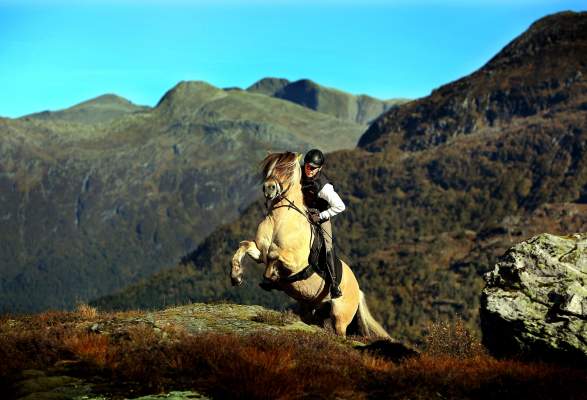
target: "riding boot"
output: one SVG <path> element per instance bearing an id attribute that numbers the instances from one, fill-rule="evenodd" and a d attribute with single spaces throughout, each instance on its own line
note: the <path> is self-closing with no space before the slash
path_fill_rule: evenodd
<path id="1" fill-rule="evenodd" d="M 327 252 L 326 257 L 327 267 L 330 278 L 330 284 L 331 282 L 330 290 L 330 294 L 332 299 L 334 299 L 343 296 L 339 286 L 341 281 L 342 271 L 337 271 L 336 259 L 335 257 L 334 250 L 330 250 L 332 251 Z"/>

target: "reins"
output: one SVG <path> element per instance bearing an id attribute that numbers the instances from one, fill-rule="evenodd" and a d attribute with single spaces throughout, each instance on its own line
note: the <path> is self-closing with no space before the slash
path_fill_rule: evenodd
<path id="1" fill-rule="evenodd" d="M 321 226 L 320 224 L 316 224 L 309 218 L 308 214 L 302 210 L 293 202 L 286 197 L 286 193 L 288 192 L 291 187 L 291 183 L 285 191 L 280 191 L 276 197 L 270 201 L 274 202 L 277 200 L 278 203 L 284 200 L 289 204 L 285 205 L 281 205 L 274 207 L 269 207 L 266 203 L 266 207 L 269 212 L 275 209 L 286 207 L 288 208 L 292 208 L 299 213 L 305 217 L 308 222 L 312 225 L 317 227 L 321 231 L 324 236 L 328 236 L 334 243 L 333 237 L 326 232 Z M 279 179 L 275 176 L 271 176 L 279 185 L 282 189 L 283 185 Z M 340 253 L 350 259 L 347 255 L 340 251 Z M 312 242 L 313 229 L 312 231 L 310 243 Z"/>

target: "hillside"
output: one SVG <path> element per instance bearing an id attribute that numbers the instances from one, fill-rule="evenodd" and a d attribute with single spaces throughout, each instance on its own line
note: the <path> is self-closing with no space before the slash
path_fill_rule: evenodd
<path id="1" fill-rule="evenodd" d="M 322 86 L 308 79 L 304 79 L 293 82 L 278 78 L 264 78 L 250 86 L 247 91 L 254 93 L 259 93 L 290 101 L 319 112 L 334 116 L 341 119 L 361 124 L 369 124 L 384 112 L 409 100 L 403 99 L 381 100 L 365 95 L 356 96 L 339 90 Z"/>
<path id="2" fill-rule="evenodd" d="M 144 111 L 148 111 L 149 107 L 135 105 L 126 99 L 113 94 L 106 94 L 84 102 L 63 110 L 55 111 L 45 111 L 28 115 L 20 118 L 33 118 L 41 120 L 58 120 L 72 122 L 92 124 L 108 122 L 121 117 L 127 114 Z"/>
<path id="3" fill-rule="evenodd" d="M 375 315 L 395 337 L 420 343 L 428 325 L 434 320 L 462 318 L 470 329 L 478 332 L 478 309 L 483 273 L 493 268 L 496 258 L 514 243 L 545 231 L 555 234 L 587 231 L 587 122 L 585 109 L 587 89 L 587 13 L 561 13 L 539 20 L 482 68 L 469 76 L 444 86 L 426 97 L 391 110 L 378 120 L 361 138 L 359 149 L 329 153 L 327 171 L 348 207 L 334 222 L 336 239 L 343 258 L 349 260 L 367 296 Z M 196 299 L 229 298 L 244 302 L 258 302 L 256 282 L 261 278 L 254 266 L 248 271 L 249 287 L 234 289 L 229 287 L 226 267 L 240 240 L 251 238 L 261 217 L 261 205 L 255 205 L 244 212 L 240 219 L 215 231 L 188 257 L 194 264 L 189 267 L 181 266 L 118 295 L 96 302 L 102 306 L 139 306 L 148 298 L 150 307 L 161 303 L 163 293 L 180 302 Z M 262 303 L 276 308 L 287 301 L 283 296 L 275 295 Z"/>
<path id="4" fill-rule="evenodd" d="M 586 13 L 565 12 L 546 17 L 536 22 L 525 32 L 508 45 L 479 70 L 468 76 L 434 90 L 430 96 L 415 101 L 387 113 L 374 124 L 369 129 L 361 138 L 359 146 L 370 151 L 378 151 L 392 146 L 411 151 L 439 145 L 461 135 L 468 135 L 486 129 L 499 129 L 516 124 L 517 120 L 535 116 L 544 119 L 557 120 L 559 115 L 567 113 L 577 113 L 581 115 L 587 108 L 587 100 L 585 93 L 585 60 L 587 56 L 587 43 L 585 39 L 587 28 Z"/>
<path id="5" fill-rule="evenodd" d="M 275 398 L 416 399 L 442 398 L 507 399 L 533 398 L 542 399 L 573 399 L 585 392 L 584 370 L 573 367 L 508 359 L 498 360 L 486 354 L 477 339 L 459 325 L 440 324 L 432 327 L 420 353 L 388 341 L 364 342 L 363 338 L 342 339 L 298 320 L 295 315 L 268 310 L 258 306 L 223 304 L 194 304 L 151 312 L 104 313 L 82 304 L 73 312 L 55 312 L 0 319 L 0 390 L 6 399 L 127 399 L 144 400 L 167 399 L 271 399 Z"/>
<path id="6" fill-rule="evenodd" d="M 258 196 L 255 167 L 268 150 L 293 149 L 303 151 L 315 146 L 328 150 L 354 147 L 363 129 L 361 125 L 345 122 L 280 99 L 243 92 L 227 92 L 202 82 L 181 82 L 165 94 L 157 106 L 151 109 L 124 108 L 125 102 L 107 95 L 59 113 L 0 120 L 0 221 L 0 312 L 19 312 L 55 308 L 72 307 L 76 302 L 105 295 L 176 262 L 218 226 L 231 220 Z M 111 110 L 113 103 L 123 111 L 115 119 L 113 114 L 93 114 L 100 123 L 91 123 L 82 110 Z"/>

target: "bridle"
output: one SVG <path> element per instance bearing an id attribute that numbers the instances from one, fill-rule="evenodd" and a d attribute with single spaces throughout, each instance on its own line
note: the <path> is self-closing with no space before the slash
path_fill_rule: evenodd
<path id="1" fill-rule="evenodd" d="M 286 197 L 287 192 L 289 191 L 292 185 L 291 183 L 284 191 L 283 188 L 283 183 L 274 175 L 270 175 L 265 181 L 272 179 L 277 183 L 277 194 L 272 198 L 266 200 L 265 205 L 268 213 L 276 209 L 284 207 L 288 208 L 293 209 L 308 219 L 307 213 L 302 210 L 293 202 Z M 276 206 L 274 206 L 284 200 L 288 203 Z"/>

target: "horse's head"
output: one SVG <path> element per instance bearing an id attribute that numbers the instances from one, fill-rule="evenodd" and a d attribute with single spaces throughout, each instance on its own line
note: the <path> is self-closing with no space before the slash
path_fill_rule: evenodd
<path id="1" fill-rule="evenodd" d="M 269 201 L 273 200 L 279 196 L 284 190 L 282 185 L 275 176 L 268 177 L 263 183 L 263 192 L 265 199 Z"/>
<path id="2" fill-rule="evenodd" d="M 270 154 L 262 161 L 263 193 L 266 200 L 271 201 L 288 192 L 292 186 L 299 184 L 300 178 L 300 168 L 299 159 L 300 155 L 292 152 L 286 152 L 284 153 L 274 153 Z"/>

